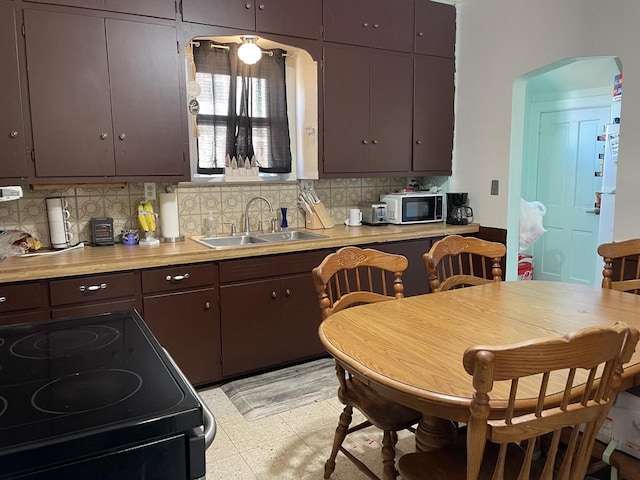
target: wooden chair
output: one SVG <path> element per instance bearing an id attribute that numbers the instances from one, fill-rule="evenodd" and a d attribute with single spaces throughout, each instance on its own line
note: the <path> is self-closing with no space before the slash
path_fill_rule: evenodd
<path id="1" fill-rule="evenodd" d="M 621 384 L 622 365 L 630 360 L 638 341 L 639 332 L 621 323 L 611 328 L 589 327 L 562 337 L 545 338 L 504 346 L 478 346 L 467 349 L 463 357 L 464 368 L 473 378 L 474 393 L 471 403 L 465 454 L 463 449 L 450 447 L 405 455 L 399 460 L 399 470 L 405 480 L 428 479 L 432 480 L 481 479 L 547 479 L 574 480 L 583 479 L 589 462 L 596 435 L 615 399 Z M 492 410 L 492 402 L 489 396 L 495 382 L 510 382 L 510 397 L 501 413 Z M 546 391 L 549 380 L 556 378 L 560 370 L 567 379 L 563 394 L 549 395 Z M 574 427 L 566 449 L 559 448 L 561 432 L 564 427 Z M 573 387 L 584 383 L 581 395 L 571 394 Z M 520 388 L 532 393 L 520 394 L 531 398 L 516 400 Z M 529 380 L 535 380 L 539 392 L 535 393 Z M 579 425 L 583 426 L 584 433 L 580 434 Z"/>
<path id="2" fill-rule="evenodd" d="M 402 272 L 408 267 L 408 261 L 404 256 L 386 253 L 371 249 L 362 249 L 355 247 L 344 247 L 326 257 L 319 266 L 313 269 L 314 284 L 319 296 L 319 302 L 323 319 L 335 312 L 357 305 L 403 298 Z M 340 364 L 336 361 L 336 371 L 340 385 L 338 392 L 339 399 L 345 406 L 336 429 L 332 451 L 325 465 L 324 479 L 328 479 L 334 471 L 337 454 L 339 450 L 372 480 L 378 478 L 370 469 L 342 445 L 348 434 L 372 425 L 384 431 L 382 452 L 384 480 L 395 480 L 398 474 L 395 465 L 395 445 L 397 441 L 397 431 L 410 428 L 420 420 L 420 413 L 384 398 L 365 384 L 348 374 Z M 360 424 L 350 428 L 352 418 L 353 408 L 359 410 L 367 420 Z"/>
<path id="3" fill-rule="evenodd" d="M 432 292 L 444 291 L 449 289 L 501 281 L 503 276 L 501 262 L 506 253 L 506 247 L 501 243 L 485 241 L 474 237 L 464 237 L 457 235 L 450 235 L 434 243 L 429 251 L 422 256 L 428 274 L 430 287 Z"/>
<path id="4" fill-rule="evenodd" d="M 638 294 L 640 293 L 640 239 L 632 239 L 619 242 L 607 243 L 599 245 L 597 250 L 599 255 L 603 257 L 604 264 L 602 284 L 602 288 L 606 288 Z"/>

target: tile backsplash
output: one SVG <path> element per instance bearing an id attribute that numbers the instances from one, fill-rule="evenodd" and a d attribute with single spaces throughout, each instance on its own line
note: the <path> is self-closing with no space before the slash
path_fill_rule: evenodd
<path id="1" fill-rule="evenodd" d="M 73 234 L 72 244 L 81 241 L 91 241 L 90 221 L 92 217 L 113 217 L 114 233 L 119 236 L 121 229 L 139 229 L 136 211 L 137 204 L 144 196 L 143 183 L 128 183 L 124 187 L 107 185 L 99 188 L 72 188 L 61 190 L 24 190 L 24 196 L 20 200 L 0 202 L 0 230 L 24 230 L 39 239 L 44 247 L 50 247 L 50 241 L 45 198 L 63 196 L 69 204 L 71 230 Z M 173 187 L 177 193 L 180 222 L 180 233 L 185 236 L 200 235 L 204 233 L 204 221 L 213 211 L 218 235 L 229 234 L 233 222 L 241 232 L 246 202 L 254 196 L 263 196 L 270 201 L 280 224 L 280 208 L 286 207 L 289 228 L 304 228 L 304 212 L 296 207 L 299 186 L 295 183 L 278 184 L 262 183 L 237 185 L 224 184 L 212 186 L 183 186 Z M 405 187 L 408 183 L 406 178 L 347 179 L 315 180 L 313 186 L 336 223 L 342 223 L 347 217 L 348 208 L 355 206 L 361 201 L 376 201 L 383 194 Z M 267 229 L 271 216 L 265 202 L 256 202 L 250 208 L 250 222 L 254 230 L 260 220 Z M 158 183 L 156 187 L 158 193 L 165 191 L 171 185 Z M 160 205 L 157 200 L 152 202 L 157 213 Z M 162 234 L 158 226 L 157 237 Z"/>

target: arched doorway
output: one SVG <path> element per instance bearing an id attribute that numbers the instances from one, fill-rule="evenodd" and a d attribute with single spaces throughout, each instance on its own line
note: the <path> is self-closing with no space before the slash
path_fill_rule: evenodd
<path id="1" fill-rule="evenodd" d="M 543 221 L 548 232 L 525 253 L 534 253 L 535 278 L 589 284 L 599 284 L 597 248 L 600 222 L 613 222 L 613 217 L 605 218 L 594 214 L 595 192 L 601 190 L 601 179 L 595 176 L 600 160 L 598 156 L 603 147 L 597 140 L 605 124 L 620 116 L 620 102 L 613 102 L 613 78 L 622 71 L 618 57 L 608 56 L 565 59 L 521 76 L 514 84 L 509 187 L 508 249 L 509 255 L 507 279 L 515 279 L 517 275 L 517 253 L 519 249 L 519 224 L 520 198 L 530 201 L 539 200 L 547 205 L 548 214 Z"/>

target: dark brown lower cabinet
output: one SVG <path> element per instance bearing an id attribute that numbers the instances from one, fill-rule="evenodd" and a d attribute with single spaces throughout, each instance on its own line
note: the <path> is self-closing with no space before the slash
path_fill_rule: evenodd
<path id="1" fill-rule="evenodd" d="M 320 263 L 329 251 L 317 251 L 225 261 L 220 264 L 221 285 L 220 290 L 223 376 L 228 377 L 319 356 L 325 353 L 317 333 L 321 318 L 317 297 L 311 275 L 311 270 Z"/>
<path id="2" fill-rule="evenodd" d="M 46 281 L 32 282 L 0 285 L 0 325 L 6 325 L 39 321 L 43 321 L 49 319 L 49 303 L 48 286 Z"/>
<path id="3" fill-rule="evenodd" d="M 193 385 L 201 385 L 214 382 L 221 378 L 221 359 L 220 318 L 218 306 L 217 269 L 216 264 L 199 264 L 179 267 L 163 268 L 144 271 L 142 276 L 144 313 L 143 318 L 159 342 L 169 353 Z"/>
<path id="4" fill-rule="evenodd" d="M 428 252 L 433 242 L 437 241 L 438 238 L 425 238 L 421 239 L 403 241 L 386 244 L 380 249 L 390 253 L 404 255 L 408 260 L 409 265 L 403 276 L 404 296 L 410 296 L 424 294 L 430 292 L 427 273 L 422 258 L 423 254 Z"/>

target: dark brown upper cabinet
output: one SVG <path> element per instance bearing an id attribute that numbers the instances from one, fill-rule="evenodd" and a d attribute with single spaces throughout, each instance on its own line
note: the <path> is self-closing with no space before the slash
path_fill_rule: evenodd
<path id="1" fill-rule="evenodd" d="M 453 59 L 429 56 L 414 55 L 414 127 L 413 158 L 412 171 L 416 173 L 423 173 L 433 175 L 452 175 L 452 159 L 454 120 L 454 80 L 455 68 Z"/>
<path id="2" fill-rule="evenodd" d="M 0 168 L 0 178 L 6 179 L 26 177 L 30 174 L 27 160 L 25 123 L 23 114 L 19 62 L 18 57 L 17 26 L 16 19 L 17 11 L 12 6 L 0 5 L 0 66 L 0 105 L 2 105 L 2 113 L 0 117 Z"/>
<path id="3" fill-rule="evenodd" d="M 187 177 L 183 152 L 179 70 L 180 66 L 175 27 L 82 15 L 25 9 L 24 16 L 27 63 L 35 160 L 35 177 L 40 178 L 108 180 L 133 180 L 140 177 L 179 180 Z"/>
<path id="4" fill-rule="evenodd" d="M 414 0 L 324 0 L 324 11 L 323 15 L 324 37 L 326 41 L 379 48 L 391 50 L 409 52 L 413 52 L 414 12 Z"/>
<path id="5" fill-rule="evenodd" d="M 347 174 L 357 176 L 410 172 L 411 167 L 412 105 L 412 90 L 413 68 L 411 55 L 354 47 L 324 47 L 324 158 L 322 170 L 324 174 Z"/>
<path id="6" fill-rule="evenodd" d="M 455 51 L 456 29 L 456 6 L 434 2 L 430 0 L 415 0 L 415 53 L 445 57 L 450 58 L 454 58 Z"/>
<path id="7" fill-rule="evenodd" d="M 221 26 L 262 33 L 270 33 L 303 38 L 320 39 L 322 35 L 322 0 L 183 0 L 182 8 L 183 20 L 189 22 Z"/>
<path id="8" fill-rule="evenodd" d="M 27 2 L 87 8 L 91 9 L 133 14 L 170 19 L 175 19 L 176 13 L 176 4 L 175 0 L 24 0 Z"/>

